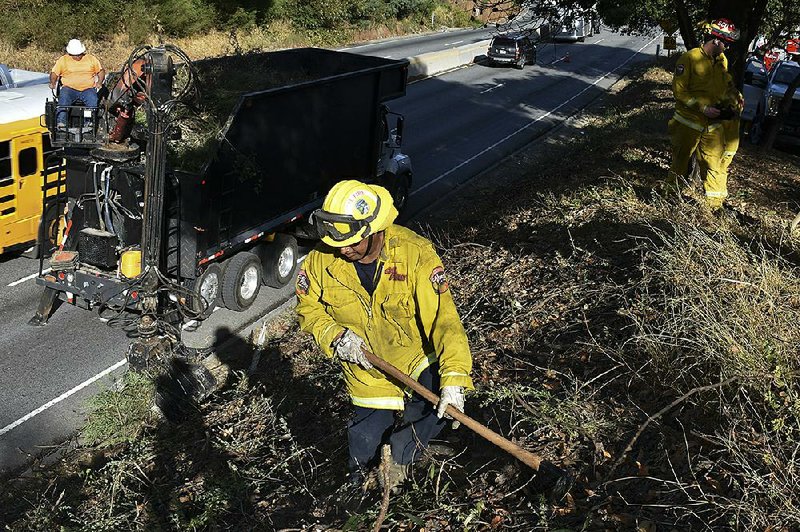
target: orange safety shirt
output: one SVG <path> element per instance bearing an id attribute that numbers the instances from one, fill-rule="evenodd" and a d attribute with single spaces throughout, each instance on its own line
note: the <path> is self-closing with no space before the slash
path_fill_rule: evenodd
<path id="1" fill-rule="evenodd" d="M 62 85 L 76 90 L 81 91 L 91 88 L 95 86 L 95 77 L 101 72 L 102 67 L 98 59 L 93 54 L 87 54 L 80 60 L 76 60 L 71 56 L 65 54 L 57 60 L 52 70 L 52 72 L 61 77 Z"/>

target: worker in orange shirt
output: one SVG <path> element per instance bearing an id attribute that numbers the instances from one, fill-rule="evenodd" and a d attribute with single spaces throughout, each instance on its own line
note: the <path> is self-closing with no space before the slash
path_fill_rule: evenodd
<path id="1" fill-rule="evenodd" d="M 96 57 L 91 54 L 87 54 L 85 46 L 77 39 L 71 39 L 66 47 L 66 53 L 57 60 L 50 74 L 50 87 L 54 90 L 60 78 L 62 85 L 58 97 L 57 127 L 63 129 L 66 125 L 66 107 L 74 105 L 78 101 L 82 102 L 85 107 L 96 108 L 98 103 L 97 91 L 102 85 L 105 75 L 105 71 Z"/>

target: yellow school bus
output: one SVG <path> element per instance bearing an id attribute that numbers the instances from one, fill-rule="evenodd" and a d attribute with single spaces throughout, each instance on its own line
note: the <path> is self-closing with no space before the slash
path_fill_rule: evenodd
<path id="1" fill-rule="evenodd" d="M 0 90 L 0 254 L 15 250 L 27 248 L 38 242 L 54 243 L 58 232 L 59 208 L 54 201 L 44 204 L 43 196 L 54 199 L 63 185 L 59 180 L 59 168 L 63 160 L 51 156 L 55 150 L 51 145 L 49 132 L 44 128 L 40 118 L 44 112 L 46 99 L 52 95 L 47 83 L 20 87 L 11 87 Z"/>

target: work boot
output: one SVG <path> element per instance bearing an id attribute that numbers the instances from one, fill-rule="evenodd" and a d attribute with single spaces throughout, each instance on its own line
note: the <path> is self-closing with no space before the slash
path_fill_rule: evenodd
<path id="1" fill-rule="evenodd" d="M 429 444 L 422 452 L 420 455 L 417 463 L 422 466 L 424 466 L 437 461 L 452 457 L 456 454 L 455 450 L 450 446 L 443 444 Z"/>
<path id="2" fill-rule="evenodd" d="M 402 484 L 407 478 L 410 467 L 410 465 L 405 465 L 397 464 L 392 459 L 385 471 L 382 463 L 379 476 L 381 487 L 384 491 L 388 483 L 388 488 L 391 494 L 396 495 L 402 492 Z"/>
<path id="3" fill-rule="evenodd" d="M 705 203 L 708 208 L 711 212 L 716 212 L 722 209 L 723 203 L 723 199 L 717 198 L 705 197 Z"/>

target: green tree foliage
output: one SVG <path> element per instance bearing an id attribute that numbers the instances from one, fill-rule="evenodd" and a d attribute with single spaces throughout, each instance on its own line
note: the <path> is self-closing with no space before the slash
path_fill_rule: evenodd
<path id="1" fill-rule="evenodd" d="M 86 0 L 79 2 L 72 0 L 0 0 L 0 7 L 5 15 L 0 38 L 17 46 L 23 47 L 33 43 L 48 49 L 60 50 L 71 37 L 98 40 L 123 32 L 128 34 L 132 42 L 141 42 L 149 34 L 158 33 L 168 37 L 181 37 L 200 33 L 213 29 L 243 29 L 279 19 L 290 20 L 296 27 L 308 30 L 343 30 L 350 26 L 385 22 L 390 20 L 417 17 L 426 20 L 438 5 L 449 5 L 449 0 L 166 0 L 130 0 L 124 3 L 117 0 Z"/>
<path id="2" fill-rule="evenodd" d="M 741 36 L 740 42 L 726 53 L 731 64 L 731 68 L 735 76 L 741 80 L 744 68 L 744 58 L 753 39 L 759 35 L 765 35 L 773 44 L 782 45 L 786 36 L 800 26 L 800 3 L 795 0 L 706 0 L 695 2 L 684 0 L 644 0 L 640 2 L 633 2 L 622 0 L 598 0 L 597 10 L 605 23 L 613 27 L 634 33 L 651 33 L 658 28 L 658 23 L 663 20 L 671 21 L 679 30 L 688 49 L 697 45 L 699 34 L 698 24 L 703 21 L 719 18 L 727 18 L 734 22 L 740 30 Z"/>

